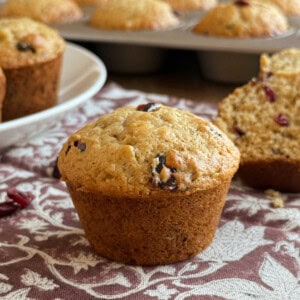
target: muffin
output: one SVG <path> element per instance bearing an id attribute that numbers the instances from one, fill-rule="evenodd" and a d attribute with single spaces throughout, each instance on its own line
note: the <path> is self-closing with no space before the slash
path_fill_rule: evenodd
<path id="1" fill-rule="evenodd" d="M 231 179 L 239 164 L 239 152 L 229 139 L 211 123 L 188 112 L 157 104 L 151 103 L 134 107 L 123 107 L 101 117 L 96 121 L 87 125 L 72 135 L 64 145 L 58 157 L 58 166 L 63 179 L 66 183 L 88 240 L 100 255 L 116 261 L 132 264 L 145 265 L 165 264 L 185 260 L 206 248 L 212 240 L 219 220 Z"/>
<path id="2" fill-rule="evenodd" d="M 217 0 L 162 0 L 169 3 L 174 10 L 179 11 L 185 11 L 202 10 L 206 10 L 210 9 L 216 5 L 217 4 Z"/>
<path id="3" fill-rule="evenodd" d="M 0 123 L 2 120 L 2 109 L 3 101 L 5 96 L 6 86 L 6 79 L 4 74 L 1 68 L 0 69 Z"/>
<path id="4" fill-rule="evenodd" d="M 5 17 L 28 17 L 40 22 L 49 23 L 67 23 L 76 21 L 82 18 L 83 14 L 81 10 L 77 4 L 72 0 L 9 0 L 3 4 L 1 15 Z"/>
<path id="5" fill-rule="evenodd" d="M 61 65 L 65 44 L 63 39 L 58 35 L 56 31 L 45 25 L 26 18 L 1 18 L 0 23 L 0 63 L 6 78 L 6 93 L 3 104 L 2 119 L 5 121 L 17 118 L 40 111 L 55 105 L 57 101 L 57 95 L 60 78 Z"/>
<path id="6" fill-rule="evenodd" d="M 261 37 L 278 35 L 287 32 L 289 28 L 287 19 L 280 9 L 270 4 L 247 0 L 237 0 L 229 3 L 221 3 L 211 10 L 198 22 L 194 28 L 194 32 L 211 36 L 225 37 L 240 38 Z"/>
<path id="7" fill-rule="evenodd" d="M 261 55 L 260 60 L 260 71 L 262 77 L 265 73 L 287 74 L 293 74 L 297 73 L 300 74 L 300 50 L 296 48 L 288 48 L 290 49 L 285 49 L 279 52 L 272 55 L 265 54 Z"/>
<path id="8" fill-rule="evenodd" d="M 142 0 L 138 1 L 132 0 L 110 0 L 105 3 L 96 9 L 92 15 L 89 23 L 90 25 L 101 29 L 120 30 L 147 30 L 162 29 L 172 27 L 178 25 L 179 21 L 169 4 L 159 0 Z"/>
<path id="9" fill-rule="evenodd" d="M 285 192 L 300 192 L 300 106 L 300 93 L 298 88 L 300 83 L 300 78 L 299 74 L 278 74 L 266 73 L 264 77 L 258 78 L 241 87 L 236 89 L 233 93 L 220 102 L 219 107 L 218 116 L 213 122 L 229 136 L 241 152 L 241 160 L 238 173 L 241 179 L 247 184 L 253 187 L 263 189 L 273 189 Z"/>
<path id="10" fill-rule="evenodd" d="M 282 10 L 285 15 L 290 16 L 296 16 L 300 15 L 300 1 L 298 0 L 255 0 L 257 1 L 266 3 L 266 2 L 277 6 Z"/>

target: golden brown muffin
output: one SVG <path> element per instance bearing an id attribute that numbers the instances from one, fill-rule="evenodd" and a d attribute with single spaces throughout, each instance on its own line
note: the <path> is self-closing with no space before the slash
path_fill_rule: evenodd
<path id="1" fill-rule="evenodd" d="M 257 1 L 266 3 L 267 2 L 274 5 L 278 6 L 283 12 L 285 14 L 288 16 L 293 16 L 300 15 L 300 1 L 298 0 L 255 0 Z"/>
<path id="2" fill-rule="evenodd" d="M 144 30 L 163 29 L 178 25 L 179 21 L 169 4 L 159 0 L 142 0 L 138 1 L 132 0 L 110 0 L 102 5 L 93 12 L 89 25 L 102 29 L 136 30 Z"/>
<path id="3" fill-rule="evenodd" d="M 8 0 L 2 7 L 1 15 L 5 17 L 28 17 L 41 22 L 48 23 L 67 23 L 76 21 L 82 18 L 83 14 L 80 8 L 74 1 L 70 0 Z"/>
<path id="4" fill-rule="evenodd" d="M 265 4 L 254 1 L 246 0 L 237 0 L 229 3 L 221 3 L 207 13 L 198 23 L 194 28 L 195 33 L 205 34 L 211 36 L 242 38 L 254 37 L 271 36 L 278 35 L 287 32 L 289 29 L 288 22 L 284 14 L 275 6 L 265 3 Z"/>
<path id="5" fill-rule="evenodd" d="M 101 117 L 96 121 L 87 125 L 70 137 L 61 150 L 58 160 L 58 165 L 62 178 L 66 182 L 83 227 L 89 241 L 100 255 L 114 260 L 132 264 L 147 265 L 164 264 L 184 260 L 196 254 L 208 246 L 214 235 L 220 216 L 231 179 L 239 164 L 239 152 L 230 140 L 211 123 L 186 111 L 151 103 L 134 107 L 126 107 L 120 108 L 111 113 Z"/>
<path id="6" fill-rule="evenodd" d="M 6 95 L 3 104 L 3 112 L 2 116 L 4 121 L 10 120 L 43 110 L 56 104 L 60 76 L 61 62 L 65 45 L 63 39 L 58 35 L 56 31 L 45 25 L 26 18 L 6 18 L 0 19 L 0 65 L 4 71 L 7 83 Z"/>
<path id="7" fill-rule="evenodd" d="M 0 123 L 2 120 L 2 109 L 3 101 L 5 96 L 6 88 L 6 79 L 4 74 L 1 68 L 0 69 Z"/>
<path id="8" fill-rule="evenodd" d="M 217 0 L 162 0 L 169 3 L 174 10 L 179 11 L 185 11 L 202 10 L 206 10 L 210 9 L 216 5 L 217 4 Z"/>
<path id="9" fill-rule="evenodd" d="M 279 74 L 293 74 L 297 73 L 300 74 L 300 49 L 294 48 L 288 48 L 290 49 L 285 49 L 279 52 L 272 55 L 265 54 L 261 55 L 260 60 L 260 70 L 261 76 L 269 72 Z"/>
<path id="10" fill-rule="evenodd" d="M 281 191 L 294 192 L 300 192 L 300 101 L 300 90 L 299 92 L 300 78 L 299 73 L 283 74 L 278 74 L 266 73 L 264 77 L 258 78 L 253 80 L 249 83 L 237 89 L 222 101 L 219 105 L 218 117 L 214 120 L 215 124 L 229 136 L 240 150 L 241 154 L 241 158 L 240 167 L 238 173 L 245 183 L 256 188 L 269 189 L 269 188 Z"/>

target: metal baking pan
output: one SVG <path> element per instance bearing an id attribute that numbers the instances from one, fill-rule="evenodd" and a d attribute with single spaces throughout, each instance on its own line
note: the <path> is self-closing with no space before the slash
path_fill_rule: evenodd
<path id="1" fill-rule="evenodd" d="M 226 82 L 244 82 L 257 75 L 258 70 L 259 56 L 262 53 L 272 53 L 288 47 L 300 47 L 300 17 L 293 17 L 290 21 L 293 26 L 289 32 L 278 36 L 272 37 L 253 38 L 245 39 L 223 38 L 206 36 L 194 33 L 192 29 L 204 13 L 200 12 L 187 13 L 180 16 L 181 22 L 179 26 L 165 30 L 145 31 L 135 31 L 103 30 L 95 28 L 89 26 L 87 21 L 92 9 L 85 11 L 86 17 L 82 21 L 74 23 L 54 26 L 64 38 L 74 41 L 87 42 L 91 42 L 95 44 L 94 51 L 102 57 L 109 70 L 117 72 L 135 73 L 150 72 L 159 69 L 164 59 L 167 49 L 195 50 L 198 54 L 200 67 L 204 77 L 212 80 Z"/>

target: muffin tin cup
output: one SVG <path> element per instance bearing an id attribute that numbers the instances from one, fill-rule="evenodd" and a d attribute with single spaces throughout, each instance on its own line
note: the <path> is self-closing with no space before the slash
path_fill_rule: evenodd
<path id="1" fill-rule="evenodd" d="M 219 82 L 228 83 L 243 83 L 249 81 L 253 77 L 257 76 L 259 69 L 259 55 L 255 54 L 240 53 L 219 51 L 199 51 L 197 55 L 201 71 L 203 76 L 207 79 Z"/>
<path id="2" fill-rule="evenodd" d="M 110 43 L 96 43 L 93 48 L 94 52 L 100 56 L 103 60 L 108 70 L 113 72 L 120 73 L 134 74 L 141 73 L 149 73 L 157 71 L 161 68 L 167 50 L 162 48 L 154 47 L 149 47 L 137 45 L 133 45 Z"/>

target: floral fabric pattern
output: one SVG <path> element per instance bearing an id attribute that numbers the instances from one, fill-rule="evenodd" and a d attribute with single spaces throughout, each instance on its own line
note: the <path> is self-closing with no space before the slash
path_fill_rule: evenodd
<path id="1" fill-rule="evenodd" d="M 165 96 L 125 90 L 114 84 L 109 84 L 92 99 L 88 100 L 83 106 L 70 112 L 52 128 L 40 135 L 0 152 L 0 203 L 7 200 L 6 190 L 10 187 L 15 187 L 19 190 L 32 193 L 35 198 L 31 205 L 9 216 L 0 219 L 0 300 L 41 299 L 157 299 L 161 300 L 176 299 L 247 299 L 300 300 L 300 194 L 284 194 L 284 208 L 276 208 L 272 206 L 272 201 L 265 193 L 244 186 L 236 180 L 232 183 L 215 238 L 209 247 L 191 260 L 171 265 L 152 267 L 129 266 L 107 260 L 96 254 L 87 241 L 69 195 L 64 184 L 52 176 L 56 158 L 62 145 L 70 134 L 101 115 L 123 105 L 136 105 L 149 102 L 156 102 L 188 110 L 209 119 L 216 114 L 216 105 L 196 102 Z"/>

